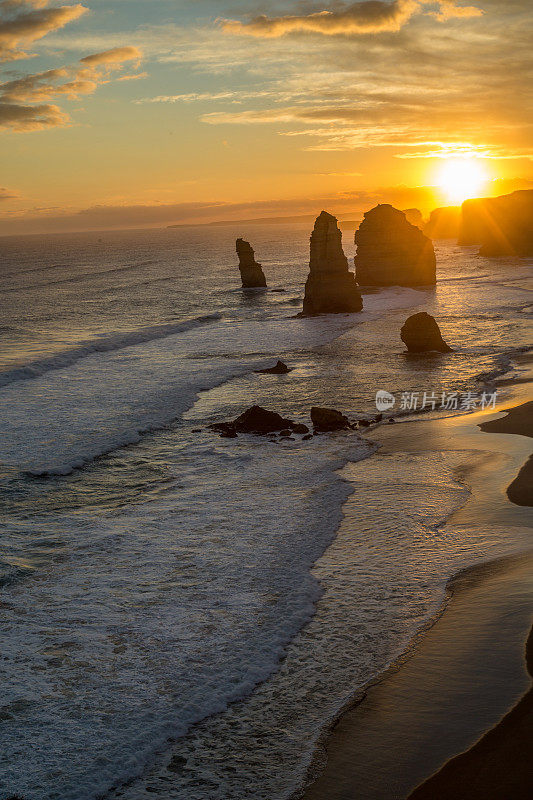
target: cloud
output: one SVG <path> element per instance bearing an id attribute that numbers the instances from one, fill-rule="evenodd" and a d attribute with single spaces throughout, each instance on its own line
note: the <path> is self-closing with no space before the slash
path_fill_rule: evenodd
<path id="1" fill-rule="evenodd" d="M 76 20 L 86 13 L 88 9 L 80 4 L 69 6 L 49 7 L 49 0 L 0 0 L 0 61 L 10 61 L 26 57 L 28 55 L 20 48 L 29 45 L 42 38 L 51 32 L 62 28 L 70 22 Z"/>
<path id="2" fill-rule="evenodd" d="M 142 53 L 137 47 L 131 46 L 126 46 L 122 47 L 117 47 L 87 56 L 81 59 L 81 63 L 91 66 L 121 64 L 125 62 L 134 60 L 139 62 L 142 58 Z"/>
<path id="3" fill-rule="evenodd" d="M 66 209 L 60 213 L 55 209 L 31 209 L 19 212 L 14 216 L 0 217 L 0 233 L 70 231 L 116 229 L 159 226 L 174 224 L 194 224 L 293 215 L 309 215 L 310 221 L 325 207 L 336 215 L 352 216 L 359 214 L 380 202 L 390 202 L 402 208 L 417 206 L 430 207 L 436 204 L 432 187 L 417 187 L 397 186 L 380 188 L 373 191 L 364 190 L 313 196 L 303 196 L 284 199 L 271 199 L 238 203 L 221 201 L 157 204 L 98 205 L 79 210 Z"/>
<path id="4" fill-rule="evenodd" d="M 23 76 L 0 84 L 0 127 L 24 132 L 40 130 L 50 127 L 63 127 L 70 122 L 69 116 L 54 105 L 31 106 L 22 104 L 41 103 L 60 97 L 73 100 L 85 95 L 93 94 L 99 86 L 111 82 L 113 71 L 122 69 L 123 63 L 134 59 L 138 62 L 143 55 L 136 47 L 122 47 L 85 57 L 75 66 L 63 67 Z M 142 76 L 135 74 L 122 76 L 121 79 L 133 79 Z"/>
<path id="5" fill-rule="evenodd" d="M 15 199 L 17 198 L 17 195 L 11 192 L 7 189 L 4 187 L 0 187 L 0 201 Z"/>
<path id="6" fill-rule="evenodd" d="M 337 11 L 325 10 L 301 16 L 292 15 L 273 17 L 262 15 L 255 17 L 246 22 L 221 19 L 220 24 L 223 30 L 228 33 L 265 38 L 275 38 L 297 32 L 317 33 L 325 35 L 340 35 L 374 33 L 384 31 L 396 31 L 419 10 L 419 0 L 394 0 L 390 3 L 383 0 L 370 0 L 353 3 Z"/>
<path id="7" fill-rule="evenodd" d="M 336 5 L 334 10 L 324 10 L 304 15 L 291 15 L 271 17 L 264 15 L 254 17 L 245 22 L 237 20 L 219 19 L 219 23 L 223 31 L 230 34 L 245 35 L 261 38 L 276 38 L 293 33 L 311 33 L 331 36 L 340 35 L 345 36 L 399 31 L 414 15 L 424 13 L 424 6 L 436 4 L 431 0 L 393 0 L 389 2 L 382 0 L 367 0 L 350 4 Z M 454 0 L 438 0 L 439 11 L 430 13 L 442 22 L 455 17 L 469 17 L 480 16 L 483 12 L 477 7 L 457 7 Z"/>
<path id="8" fill-rule="evenodd" d="M 49 104 L 33 106 L 26 106 L 18 104 L 6 103 L 0 103 L 0 129 L 10 129 L 24 132 L 41 130 L 54 127 L 63 127 L 69 123 L 69 117 L 58 106 Z"/>

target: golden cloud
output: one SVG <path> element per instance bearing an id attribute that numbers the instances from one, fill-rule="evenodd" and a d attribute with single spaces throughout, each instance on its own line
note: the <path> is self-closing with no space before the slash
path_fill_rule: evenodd
<path id="1" fill-rule="evenodd" d="M 78 65 L 58 68 L 24 76 L 0 84 L 0 128 L 12 128 L 16 131 L 34 131 L 49 127 L 64 127 L 71 119 L 56 106 L 27 106 L 21 104 L 34 103 L 42 103 L 61 96 L 72 100 L 84 95 L 93 94 L 99 86 L 111 82 L 111 72 L 121 68 L 124 62 L 132 60 L 140 61 L 142 54 L 136 47 L 121 47 L 82 58 Z M 141 76 L 135 74 L 123 76 L 118 79 L 133 79 Z M 37 113 L 32 115 L 32 107 Z"/>
<path id="2" fill-rule="evenodd" d="M 58 106 L 54 105 L 46 104 L 34 106 L 26 106 L 18 104 L 6 103 L 0 103 L 0 128 L 7 128 L 16 131 L 22 131 L 26 132 L 31 131 L 41 130 L 54 127 L 65 127 L 69 122 L 69 117 Z"/>
<path id="3" fill-rule="evenodd" d="M 398 31 L 416 14 L 424 13 L 424 6 L 436 4 L 430 0 L 393 0 L 389 2 L 382 0 L 368 0 L 364 2 L 356 2 L 339 8 L 337 4 L 334 10 L 325 10 L 305 15 L 291 15 L 272 17 L 260 15 L 244 22 L 237 20 L 220 19 L 219 24 L 226 33 L 264 38 L 276 38 L 293 33 L 312 33 L 332 36 L 339 35 L 343 36 Z M 457 7 L 454 0 L 438 0 L 439 11 L 430 13 L 440 21 L 445 21 L 454 17 L 469 17 L 480 16 L 483 12 L 477 7 Z"/>
<path id="4" fill-rule="evenodd" d="M 142 58 L 142 53 L 137 47 L 131 46 L 125 46 L 123 47 L 117 47 L 87 56 L 81 59 L 81 63 L 92 66 L 120 64 L 131 60 L 140 61 Z"/>
<path id="5" fill-rule="evenodd" d="M 60 29 L 70 22 L 79 18 L 89 10 L 81 4 L 71 6 L 49 7 L 49 0 L 0 0 L 0 61 L 11 61 L 28 56 L 21 48 L 42 38 L 51 32 Z"/>

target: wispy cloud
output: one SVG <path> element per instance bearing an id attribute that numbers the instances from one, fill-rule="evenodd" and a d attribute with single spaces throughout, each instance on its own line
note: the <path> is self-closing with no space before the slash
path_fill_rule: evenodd
<path id="1" fill-rule="evenodd" d="M 23 132 L 42 130 L 46 128 L 67 126 L 70 122 L 70 116 L 55 105 L 41 105 L 46 101 L 60 97 L 72 100 L 84 95 L 93 94 L 100 85 L 110 82 L 113 78 L 112 73 L 121 69 L 126 62 L 133 61 L 139 63 L 143 55 L 136 47 L 123 47 L 90 55 L 81 59 L 77 65 L 49 70 L 24 76 L 0 84 L 0 128 Z M 120 77 L 135 78 L 137 74 Z"/>

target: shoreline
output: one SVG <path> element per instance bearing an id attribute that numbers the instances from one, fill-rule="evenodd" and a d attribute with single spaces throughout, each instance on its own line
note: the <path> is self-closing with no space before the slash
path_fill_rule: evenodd
<path id="1" fill-rule="evenodd" d="M 474 564 L 451 577 L 446 586 L 447 599 L 439 612 L 413 639 L 408 649 L 395 663 L 357 692 L 325 732 L 313 760 L 306 785 L 292 798 L 340 800 L 356 797 L 360 800 L 403 800 L 459 753 L 470 748 L 500 721 L 501 717 L 528 693 L 531 679 L 525 670 L 523 650 L 531 628 L 531 612 L 523 617 L 518 630 L 513 631 L 514 641 L 512 652 L 499 647 L 498 652 L 506 670 L 514 671 L 514 681 L 502 678 L 492 689 L 489 716 L 485 715 L 482 726 L 472 725 L 472 714 L 454 729 L 453 740 L 435 749 L 435 742 L 448 734 L 450 707 L 436 709 L 434 719 L 428 718 L 428 702 L 437 700 L 437 707 L 458 682 L 458 678 L 477 657 L 475 651 L 486 652 L 489 639 L 494 642 L 500 628 L 494 623 L 498 612 L 491 605 L 494 598 L 486 593 L 494 580 L 492 573 L 508 575 L 497 580 L 501 594 L 500 606 L 516 603 L 513 588 L 517 582 L 515 561 L 527 563 L 525 578 L 526 610 L 533 608 L 533 580 L 529 580 L 533 558 L 532 551 L 519 556 L 504 557 L 482 564 Z M 475 501 L 476 488 L 484 495 L 487 465 L 492 473 L 484 500 L 496 485 L 500 509 L 489 503 L 487 524 L 501 521 L 503 505 L 523 526 L 527 509 L 506 503 L 502 496 L 516 481 L 533 459 L 524 462 L 531 430 L 531 383 L 523 381 L 514 389 L 523 403 L 516 405 L 517 396 L 506 402 L 514 406 L 508 417 L 486 420 L 500 414 L 503 409 L 447 419 L 444 432 L 436 428 L 443 420 L 409 422 L 410 429 L 404 429 L 404 424 L 372 432 L 381 443 L 385 452 L 408 450 L 454 449 L 453 429 L 474 434 L 476 428 L 481 435 L 475 448 L 490 453 L 488 464 L 458 473 L 468 480 L 476 470 L 481 473 L 466 509 L 451 515 L 472 521 L 480 507 Z M 439 669 L 439 659 L 443 668 L 438 693 L 432 685 L 425 687 L 425 703 L 420 703 L 413 715 L 408 709 L 427 674 Z M 398 752 L 419 747 L 416 766 L 408 759 L 400 763 Z M 502 486 L 494 469 L 494 456 L 505 468 L 506 483 Z M 401 684 L 404 711 L 399 713 L 396 693 Z M 500 433 L 514 433 L 520 436 L 505 445 Z M 492 452 L 487 434 L 497 434 Z M 444 724 L 439 736 L 434 729 L 436 720 Z M 461 641 L 464 629 L 469 629 L 469 642 Z M 439 648 L 431 649 L 439 641 L 446 655 L 441 658 Z M 418 435 L 411 437 L 412 426 L 418 426 Z M 385 780 L 376 786 L 376 774 Z M 436 796 L 421 794 L 419 800 Z M 428 762 L 427 750 L 432 750 L 433 755 Z M 528 499 L 531 506 L 531 490 L 528 486 Z M 469 700 L 468 691 L 461 703 Z"/>

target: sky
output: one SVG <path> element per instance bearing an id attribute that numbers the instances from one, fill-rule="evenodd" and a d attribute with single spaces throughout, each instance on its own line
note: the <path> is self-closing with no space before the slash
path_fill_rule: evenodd
<path id="1" fill-rule="evenodd" d="M 365 0 L 355 3 L 338 0 L 55 0 L 0 0 L 0 235 L 194 223 L 222 220 L 319 213 L 324 208 L 342 219 L 354 218 L 381 201 L 401 208 L 418 207 L 424 212 L 454 200 L 441 176 L 448 163 L 461 175 L 463 164 L 479 173 L 479 194 L 495 195 L 533 186 L 531 0 Z"/>

